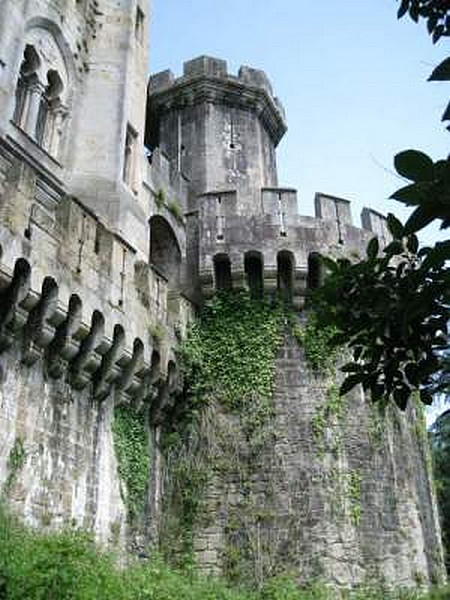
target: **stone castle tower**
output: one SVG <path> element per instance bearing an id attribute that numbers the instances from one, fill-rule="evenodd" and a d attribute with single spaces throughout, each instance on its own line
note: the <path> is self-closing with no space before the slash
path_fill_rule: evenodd
<path id="1" fill-rule="evenodd" d="M 162 414 L 179 388 L 177 345 L 202 302 L 219 288 L 249 288 L 254 295 L 279 290 L 301 311 L 307 289 L 319 285 L 318 252 L 347 256 L 361 251 L 375 233 L 383 243 L 389 238 L 382 215 L 365 208 L 361 229 L 353 225 L 348 201 L 323 194 L 316 194 L 316 217 L 298 216 L 296 191 L 278 187 L 275 149 L 286 129 L 284 112 L 264 72 L 242 66 L 237 77 L 229 74 L 225 62 L 204 56 L 185 63 L 182 77 L 175 79 L 169 71 L 152 76 L 147 89 L 149 8 L 146 0 L 0 0 L 0 13 L 8 16 L 0 24 L 0 484 L 12 507 L 33 527 L 58 527 L 70 521 L 95 532 L 99 540 L 108 541 L 114 530 L 124 542 L 128 534 L 112 432 L 115 406 L 128 406 L 144 410 L 153 445 L 146 518 L 139 534 L 139 545 L 154 541 L 161 513 L 161 458 L 158 447 L 159 427 L 151 415 Z M 326 383 L 308 371 L 301 351 L 287 338 L 279 357 L 275 396 L 276 434 L 267 454 L 278 477 L 270 507 L 273 517 L 265 528 L 278 556 L 305 578 L 319 573 L 341 584 L 353 584 L 382 573 L 388 582 L 406 583 L 440 579 L 443 567 L 439 529 L 424 440 L 416 434 L 414 413 L 394 417 L 376 445 L 371 436 L 373 418 L 362 397 L 356 392 L 344 424 L 330 424 L 324 456 L 318 456 L 312 435 L 313 414 L 325 403 Z M 224 494 L 210 525 L 195 533 L 198 561 L 212 571 L 222 571 L 227 525 L 223 515 L 232 505 L 220 480 L 209 495 Z M 336 519 L 334 498 L 342 486 L 352 487 L 353 496 L 343 494 L 341 518 Z M 361 509 L 359 519 L 349 518 L 356 481 Z M 12 474 L 10 456 L 20 445 L 24 463 Z M 344 441 L 337 456 L 331 439 L 338 430 Z M 255 480 L 258 490 L 265 488 L 262 473 Z"/>

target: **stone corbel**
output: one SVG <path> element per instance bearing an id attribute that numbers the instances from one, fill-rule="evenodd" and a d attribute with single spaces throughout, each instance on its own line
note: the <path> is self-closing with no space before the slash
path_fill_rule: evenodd
<path id="1" fill-rule="evenodd" d="M 77 332 L 81 325 L 82 307 L 82 303 L 78 296 L 72 295 L 69 301 L 68 312 L 64 321 L 57 327 L 55 336 L 47 351 L 47 372 L 51 378 L 59 379 L 67 370 L 69 363 L 74 359 L 80 347 L 80 343 L 73 339 L 73 335 Z"/>
<path id="2" fill-rule="evenodd" d="M 20 303 L 24 301 L 30 289 L 30 280 L 31 270 L 27 261 L 23 259 L 18 259 L 15 265 L 12 283 L 0 294 L 0 352 L 2 352 L 11 346 L 18 332 L 26 322 L 27 318 L 27 312 L 20 308 Z"/>
<path id="3" fill-rule="evenodd" d="M 100 367 L 101 359 L 100 355 L 96 351 L 102 342 L 104 327 L 104 316 L 97 310 L 92 314 L 91 326 L 88 335 L 82 340 L 79 351 L 71 364 L 70 371 L 70 381 L 73 387 L 78 390 L 83 389 L 89 382 L 94 372 Z"/>
<path id="4" fill-rule="evenodd" d="M 110 348 L 103 357 L 99 368 L 94 377 L 94 397 L 99 400 L 104 400 L 109 393 L 112 384 L 117 380 L 121 373 L 121 369 L 118 363 L 121 357 L 125 340 L 125 335 L 123 329 L 119 324 L 114 327 L 113 341 Z"/>
<path id="5" fill-rule="evenodd" d="M 136 338 L 133 345 L 133 354 L 123 368 L 122 374 L 116 385 L 116 392 L 119 394 L 128 395 L 132 397 L 136 397 L 140 389 L 144 384 L 143 380 L 137 377 L 137 373 L 142 373 L 144 366 L 143 358 L 144 352 L 144 347 L 142 342 L 140 339 Z"/>
<path id="6" fill-rule="evenodd" d="M 45 350 L 54 337 L 55 329 L 49 322 L 49 320 L 56 310 L 58 298 L 58 287 L 56 283 L 52 278 L 49 277 L 44 280 L 40 299 L 36 305 L 29 314 L 24 330 L 22 363 L 30 366 L 43 356 Z"/>

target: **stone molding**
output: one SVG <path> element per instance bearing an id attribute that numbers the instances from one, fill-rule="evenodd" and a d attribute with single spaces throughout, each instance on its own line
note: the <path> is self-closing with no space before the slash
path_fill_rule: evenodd
<path id="1" fill-rule="evenodd" d="M 225 77 L 219 77 L 204 74 L 191 77 L 182 77 L 173 81 L 172 85 L 159 87 L 152 85 L 152 78 L 149 85 L 149 97 L 154 117 L 177 108 L 183 108 L 203 103 L 210 103 L 229 106 L 255 112 L 270 135 L 275 146 L 279 143 L 287 129 L 284 113 L 278 101 L 263 88 L 246 82 L 238 78 L 229 76 Z"/>

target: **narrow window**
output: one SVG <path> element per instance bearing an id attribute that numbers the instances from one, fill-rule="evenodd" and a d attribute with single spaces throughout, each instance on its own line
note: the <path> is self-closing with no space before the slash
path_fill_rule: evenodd
<path id="1" fill-rule="evenodd" d="M 287 251 L 280 251 L 277 256 L 277 285 L 280 296 L 286 302 L 292 302 L 293 292 L 294 259 L 292 253 Z"/>
<path id="2" fill-rule="evenodd" d="M 254 252 L 248 252 L 244 258 L 244 266 L 247 282 L 251 297 L 256 298 L 261 298 L 263 293 L 263 264 L 261 254 Z"/>
<path id="3" fill-rule="evenodd" d="M 135 29 L 135 37 L 139 44 L 142 44 L 144 41 L 144 21 L 145 17 L 144 13 L 138 5 L 136 12 Z"/>
<path id="4" fill-rule="evenodd" d="M 231 264 L 228 255 L 224 254 L 219 254 L 214 257 L 214 265 L 215 283 L 216 289 L 224 290 L 231 289 L 232 285 L 231 268 Z"/>
<path id="5" fill-rule="evenodd" d="M 281 193 L 279 193 L 278 198 L 278 213 L 279 221 L 280 235 L 284 237 L 286 236 L 285 214 L 285 202 Z"/>
<path id="6" fill-rule="evenodd" d="M 222 199 L 219 195 L 217 198 L 216 219 L 216 238 L 220 241 L 224 239 L 225 216 L 223 214 Z"/>
<path id="7" fill-rule="evenodd" d="M 127 126 L 124 151 L 123 180 L 128 186 L 134 189 L 135 183 L 135 168 L 137 133 L 129 124 Z"/>
<path id="8" fill-rule="evenodd" d="M 319 288 L 321 286 L 323 277 L 322 269 L 322 265 L 319 253 L 311 253 L 308 258 L 307 288 L 311 290 Z"/>

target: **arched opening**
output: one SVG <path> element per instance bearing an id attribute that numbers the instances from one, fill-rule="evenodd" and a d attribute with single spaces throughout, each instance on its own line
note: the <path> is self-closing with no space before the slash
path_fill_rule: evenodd
<path id="1" fill-rule="evenodd" d="M 36 126 L 36 141 L 51 153 L 52 149 L 52 144 L 56 137 L 55 126 L 57 113 L 61 105 L 61 96 L 64 86 L 61 78 L 56 70 L 51 69 L 47 73 L 47 84 L 41 98 Z"/>
<path id="2" fill-rule="evenodd" d="M 174 390 L 176 386 L 177 380 L 177 371 L 176 366 L 174 361 L 169 361 L 168 366 L 167 383 L 169 392 Z"/>
<path id="3" fill-rule="evenodd" d="M 294 259 L 293 254 L 288 251 L 280 251 L 277 256 L 277 287 L 280 297 L 286 302 L 291 302 L 293 294 Z"/>
<path id="4" fill-rule="evenodd" d="M 155 383 L 159 378 L 161 369 L 160 370 L 161 361 L 159 352 L 157 350 L 153 350 L 151 358 L 151 362 L 150 379 L 151 383 Z"/>
<path id="5" fill-rule="evenodd" d="M 175 235 L 169 223 L 162 216 L 156 215 L 150 219 L 150 262 L 168 281 L 173 288 L 179 286 L 181 258 L 181 252 Z"/>
<path id="6" fill-rule="evenodd" d="M 261 298 L 263 294 L 263 262 L 262 255 L 258 252 L 246 252 L 244 259 L 244 269 L 245 271 L 247 284 L 252 298 Z"/>
<path id="7" fill-rule="evenodd" d="M 227 290 L 232 288 L 231 263 L 228 255 L 224 254 L 219 254 L 214 257 L 214 270 L 215 286 L 217 290 Z"/>
<path id="8" fill-rule="evenodd" d="M 322 285 L 323 279 L 323 268 L 321 258 L 319 254 L 314 252 L 309 255 L 308 260 L 307 285 L 308 290 L 313 290 L 318 288 Z"/>
<path id="9" fill-rule="evenodd" d="M 30 110 L 30 103 L 33 86 L 38 86 L 38 79 L 37 72 L 40 67 L 41 62 L 38 54 L 33 45 L 27 44 L 24 50 L 23 59 L 20 68 L 19 76 L 16 91 L 16 102 L 13 116 L 13 120 L 21 129 L 26 129 L 28 114 Z"/>

